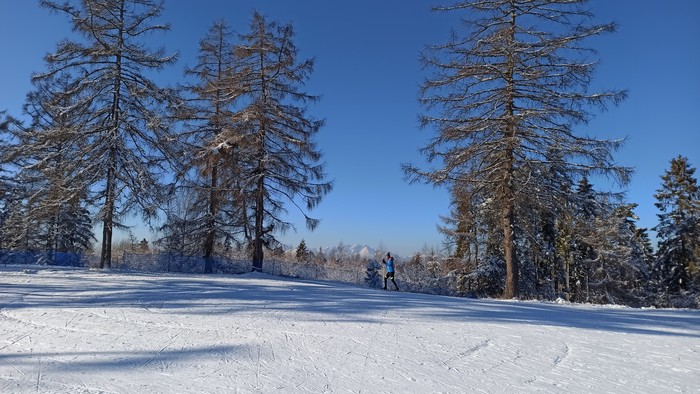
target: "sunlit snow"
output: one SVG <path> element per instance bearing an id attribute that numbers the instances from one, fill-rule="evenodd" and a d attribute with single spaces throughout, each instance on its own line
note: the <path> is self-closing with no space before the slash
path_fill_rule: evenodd
<path id="1" fill-rule="evenodd" d="M 700 387 L 700 311 L 639 309 L 548 303 L 466 299 L 384 291 L 333 282 L 300 281 L 255 274 L 237 276 L 155 275 L 94 270 L 7 266 L 0 268 L 0 393 L 355 393 L 644 393 L 697 392 Z"/>

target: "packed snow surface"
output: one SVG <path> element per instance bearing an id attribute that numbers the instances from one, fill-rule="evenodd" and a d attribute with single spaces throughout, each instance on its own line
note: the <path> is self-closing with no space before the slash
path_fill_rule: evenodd
<path id="1" fill-rule="evenodd" d="M 641 393 L 698 392 L 700 388 L 700 311 L 661 310 L 546 303 L 464 299 L 376 290 L 338 283 L 303 281 L 253 274 L 238 276 L 156 275 L 119 272 L 8 266 L 0 268 L 0 393 L 473 393 Z"/>

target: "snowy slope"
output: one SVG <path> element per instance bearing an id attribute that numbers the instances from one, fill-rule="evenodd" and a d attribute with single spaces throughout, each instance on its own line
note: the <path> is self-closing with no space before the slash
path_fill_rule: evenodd
<path id="1" fill-rule="evenodd" d="M 287 280 L 258 274 L 239 276 L 203 276 L 151 275 L 80 270 L 0 267 L 0 393 L 268 393 L 465 393 L 476 392 L 501 393 L 640 393 L 697 392 L 700 388 L 700 311 L 654 310 L 452 298 L 372 290 L 343 284 Z"/>

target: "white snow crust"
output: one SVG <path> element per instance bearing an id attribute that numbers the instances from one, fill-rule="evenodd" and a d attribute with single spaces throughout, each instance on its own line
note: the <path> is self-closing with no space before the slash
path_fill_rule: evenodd
<path id="1" fill-rule="evenodd" d="M 0 393 L 503 393 L 698 393 L 700 389 L 700 311 L 640 309 L 554 303 L 464 299 L 376 290 L 341 283 L 304 281 L 253 274 L 236 276 L 158 275 L 92 270 L 9 266 L 0 268 Z"/>

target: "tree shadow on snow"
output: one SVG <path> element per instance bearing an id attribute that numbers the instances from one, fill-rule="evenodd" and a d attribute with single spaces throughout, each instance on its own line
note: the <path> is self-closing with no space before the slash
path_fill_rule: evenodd
<path id="1" fill-rule="evenodd" d="M 139 370 L 153 368 L 158 369 L 165 365 L 199 362 L 203 359 L 219 358 L 223 360 L 233 358 L 244 353 L 245 349 L 240 346 L 215 346 L 209 347 L 174 349 L 167 349 L 148 351 L 144 350 L 114 351 L 91 351 L 80 352 L 76 351 L 44 352 L 32 352 L 5 354 L 0 353 L 0 364 L 11 365 L 18 370 L 35 367 L 39 361 L 46 368 L 58 373 L 64 370 L 93 370 L 108 371 L 112 370 L 125 372 L 132 369 Z"/>
<path id="2" fill-rule="evenodd" d="M 200 315 L 232 315 L 237 313 L 276 312 L 304 312 L 303 318 L 310 320 L 373 323 L 383 321 L 382 314 L 388 312 L 407 317 L 397 323 L 410 323 L 410 319 L 423 317 L 446 322 L 477 323 L 526 324 L 643 334 L 691 337 L 700 337 L 700 310 L 661 310 L 567 304 L 469 299 L 409 293 L 387 292 L 343 283 L 312 281 L 273 277 L 261 274 L 233 276 L 160 275 L 111 271 L 59 270 L 55 273 L 39 269 L 33 273 L 22 275 L 21 268 L 6 267 L 0 270 L 0 310 L 41 307 L 70 308 L 144 308 L 154 312 Z M 24 276 L 21 281 L 4 280 L 4 275 Z"/>

